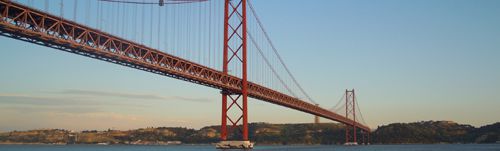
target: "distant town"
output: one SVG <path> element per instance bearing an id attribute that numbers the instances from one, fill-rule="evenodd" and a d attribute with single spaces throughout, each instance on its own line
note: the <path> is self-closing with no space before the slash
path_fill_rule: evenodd
<path id="1" fill-rule="evenodd" d="M 46 129 L 23 131 L 16 131 L 0 133 L 0 144 L 89 144 L 110 145 L 115 144 L 138 145 L 169 145 L 192 144 L 209 144 L 219 142 L 219 126 L 207 126 L 198 130 L 180 127 L 155 127 L 143 128 L 132 130 L 114 130 L 110 129 L 105 131 L 89 130 L 78 132 L 68 130 L 56 129 Z M 447 121 L 421 121 L 423 122 L 405 123 L 396 123 L 380 126 L 372 132 L 370 143 L 375 144 L 425 144 L 448 143 L 500 143 L 500 123 L 496 123 L 479 127 Z M 252 123 L 249 125 L 252 130 L 250 135 L 251 141 L 260 144 L 280 145 L 299 144 L 313 145 L 316 144 L 342 144 L 344 140 L 344 125 L 333 123 L 327 123 L 283 124 Z"/>

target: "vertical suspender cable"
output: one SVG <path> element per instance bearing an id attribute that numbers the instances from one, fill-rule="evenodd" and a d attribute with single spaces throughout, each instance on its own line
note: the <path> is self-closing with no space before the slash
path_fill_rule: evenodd
<path id="1" fill-rule="evenodd" d="M 117 22 L 116 21 L 117 17 L 116 16 L 117 14 L 116 9 L 117 11 L 117 6 L 113 3 L 111 3 L 110 6 L 111 6 L 111 10 L 109 11 L 111 11 L 108 20 L 109 18 L 109 25 L 111 34 L 116 35 L 116 28 L 117 30 L 116 26 Z"/>
<path id="2" fill-rule="evenodd" d="M 150 18 L 150 45 L 148 46 L 153 47 L 153 15 L 154 11 L 152 10 L 154 9 L 153 5 L 150 5 L 150 14 L 148 18 Z"/>
<path id="3" fill-rule="evenodd" d="M 196 33 L 198 37 L 198 41 L 197 43 L 198 45 L 197 50 L 198 48 L 197 53 L 198 51 L 197 57 L 198 63 L 202 63 L 201 60 L 202 62 L 201 57 L 202 59 L 201 55 L 202 57 L 201 50 L 201 26 L 202 28 L 201 23 L 201 14 L 202 16 L 201 12 L 202 12 L 201 10 L 202 6 L 201 8 L 201 3 L 198 3 L 198 24 L 197 22 L 198 29 L 197 33 Z"/>
<path id="4" fill-rule="evenodd" d="M 172 9 L 174 11 L 172 12 L 173 18 L 173 23 L 172 27 L 173 25 L 172 31 L 173 35 L 172 40 L 172 44 L 173 54 L 177 56 L 180 56 L 177 53 L 177 45 L 176 40 L 178 39 L 177 34 L 178 30 L 177 29 L 178 25 L 177 27 L 178 22 L 177 17 L 177 7 L 175 6 L 174 5 Z"/>
<path id="5" fill-rule="evenodd" d="M 129 16 L 128 16 L 130 12 L 129 10 L 130 5 L 126 4 L 124 4 L 123 7 L 123 32 L 124 32 L 123 34 L 126 39 L 131 39 L 129 38 L 130 36 L 130 32 L 128 28 L 129 28 L 131 21 Z"/>
<path id="6" fill-rule="evenodd" d="M 101 10 L 102 8 L 101 12 L 102 16 L 101 14 L 101 19 L 100 21 L 102 25 L 101 24 L 102 28 L 101 31 L 108 31 L 107 28 L 108 25 L 107 24 L 108 20 L 109 22 L 108 18 L 109 10 L 109 5 L 105 3 L 102 3 Z"/>
<path id="7" fill-rule="evenodd" d="M 191 26 L 190 22 L 192 18 L 192 11 L 191 6 L 193 5 L 187 5 L 187 7 L 186 11 L 187 11 L 186 23 L 187 29 L 186 27 L 187 33 L 187 40 L 186 47 L 187 51 L 185 51 L 185 56 L 190 60 L 194 60 L 190 57 L 193 57 L 190 55 L 191 51 L 191 46 L 192 42 L 191 38 L 192 38 L 191 34 L 191 30 L 192 26 Z"/>
<path id="8" fill-rule="evenodd" d="M 119 14 L 121 30 L 120 29 L 120 34 L 122 38 L 127 39 L 128 33 L 127 35 L 126 26 L 128 18 L 127 20 L 126 16 L 127 12 L 126 6 L 127 8 L 127 4 L 121 3 L 120 5 L 120 9 Z"/>
<path id="9" fill-rule="evenodd" d="M 170 28 L 169 23 L 170 25 L 170 21 L 168 19 L 170 18 L 168 18 L 170 14 L 169 12 L 170 10 L 166 5 L 165 8 L 165 24 L 163 26 L 165 32 L 166 33 L 162 35 L 165 36 L 165 51 L 169 51 L 169 48 L 170 46 L 168 42 L 168 33 L 169 35 L 168 29 Z"/>
<path id="10" fill-rule="evenodd" d="M 121 27 L 122 26 L 121 23 L 122 19 L 121 18 L 121 3 L 117 3 L 116 6 L 116 15 L 115 13 L 114 17 L 116 20 L 113 24 L 115 25 L 116 31 L 115 35 L 122 37 L 121 36 L 121 30 L 122 32 Z"/>
<path id="11" fill-rule="evenodd" d="M 134 35 L 132 35 L 134 39 L 134 41 L 138 42 L 136 41 L 138 41 L 137 26 L 138 22 L 136 21 L 134 21 L 133 24 L 133 32 L 132 34 Z M 138 18 L 138 6 L 136 5 L 134 5 L 133 10 L 133 16 L 134 20 Z"/>
<path id="12" fill-rule="evenodd" d="M 91 14 L 90 9 L 91 11 L 90 6 L 90 2 L 91 1 L 87 0 L 85 4 L 86 8 L 85 19 L 86 24 L 89 25 L 90 25 L 90 12 Z"/>
<path id="13" fill-rule="evenodd" d="M 97 14 L 96 19 L 96 28 L 100 30 L 101 30 L 100 25 L 101 25 L 100 20 L 101 11 L 100 13 L 101 10 L 100 1 L 97 1 L 97 8 L 96 12 L 97 12 L 96 16 Z"/>
<path id="14" fill-rule="evenodd" d="M 45 4 L 44 2 L 45 8 L 45 12 L 49 12 L 49 4 L 48 0 L 45 0 Z"/>
<path id="15" fill-rule="evenodd" d="M 211 46 L 212 46 L 211 43 L 211 39 L 212 35 L 211 31 L 212 25 L 211 26 L 212 22 L 211 23 L 212 19 L 212 3 L 214 3 L 209 1 L 208 8 L 209 12 L 208 17 L 208 48 L 207 46 L 208 50 L 208 57 L 209 55 L 208 60 L 209 58 L 208 62 L 208 66 L 211 67 L 213 67 L 211 63 L 211 60 L 213 60 L 211 54 L 212 49 Z"/>
<path id="16" fill-rule="evenodd" d="M 120 7 L 119 4 L 115 4 L 117 5 L 113 5 L 115 9 L 113 10 L 115 10 L 114 13 L 115 13 L 112 17 L 114 18 L 114 22 L 112 22 L 112 26 L 115 32 L 114 35 L 118 35 L 120 31 L 119 28 L 120 27 L 119 22 L 120 21 L 119 16 L 120 16 L 119 11 Z"/>
<path id="17" fill-rule="evenodd" d="M 114 17 L 116 18 L 116 22 L 112 24 L 114 24 L 116 28 L 116 35 L 120 37 L 123 37 L 122 33 L 123 29 L 123 27 L 122 29 L 123 25 L 122 21 L 123 23 L 122 14 L 123 14 L 122 9 L 122 3 L 117 3 L 117 7 L 115 16 Z M 119 47 L 118 44 L 117 46 Z"/>
<path id="18" fill-rule="evenodd" d="M 204 51 L 203 51 L 205 55 L 206 56 L 202 56 L 205 58 L 205 63 L 209 68 L 210 66 L 209 62 L 210 58 L 209 52 L 208 41 L 208 13 L 209 15 L 208 9 L 209 3 L 205 2 L 207 3 L 202 3 L 204 4 L 203 9 L 203 15 L 204 13 L 203 19 L 204 23 L 203 24 L 205 28 L 203 29 L 204 37 L 204 45 L 202 46 Z"/>
<path id="19" fill-rule="evenodd" d="M 223 38 L 222 37 L 220 34 L 220 28 L 216 28 L 218 27 L 222 27 L 221 24 L 221 16 L 223 16 L 220 12 L 220 4 L 214 2 L 215 7 L 214 12 L 215 12 L 216 20 L 215 32 L 214 37 L 215 35 L 214 41 L 217 40 L 214 47 L 215 47 L 214 51 L 218 53 L 213 55 L 215 56 L 215 59 L 216 61 L 221 60 L 223 60 L 219 58 L 223 57 L 222 56 L 222 50 L 223 50 L 221 46 L 223 45 L 222 41 L 219 40 Z M 215 64 L 219 66 L 218 67 L 222 72 L 222 62 L 217 63 Z M 221 1 L 217 1 L 221 3 L 223 2 Z"/>
<path id="20" fill-rule="evenodd" d="M 113 18 L 112 17 L 114 11 L 113 10 L 113 6 L 115 5 L 111 4 L 108 4 L 106 11 L 107 10 L 105 21 L 107 30 L 106 28 L 105 32 L 106 31 L 109 31 L 107 32 L 111 33 L 113 32 L 112 27 Z"/>
<path id="21" fill-rule="evenodd" d="M 74 3 L 73 12 L 73 21 L 77 22 L 77 13 L 76 15 L 78 1 L 74 1 L 73 5 Z"/>
<path id="22" fill-rule="evenodd" d="M 124 35 L 122 34 L 123 28 L 123 18 L 121 18 L 122 16 L 122 11 L 121 13 L 122 7 L 122 3 L 118 3 L 117 6 L 118 4 L 116 11 L 116 17 L 115 15 L 116 20 L 115 24 L 117 28 L 116 32 L 116 36 L 117 35 L 121 37 Z"/>
<path id="23" fill-rule="evenodd" d="M 60 17 L 61 19 L 64 18 L 64 8 L 63 10 L 64 4 L 64 0 L 60 0 Z"/>
<path id="24" fill-rule="evenodd" d="M 140 28 L 141 30 L 140 34 L 141 32 L 141 39 L 140 37 L 141 44 L 145 45 L 144 44 L 144 29 L 145 25 L 144 27 L 145 21 L 145 9 L 143 5 L 141 8 L 142 19 L 141 17 L 142 20 L 140 26 L 141 24 Z M 144 0 L 143 1 L 144 3 Z"/>
<path id="25" fill-rule="evenodd" d="M 157 36 L 157 49 L 161 50 L 160 45 L 161 47 L 160 42 L 161 34 L 161 30 L 160 26 L 162 22 L 162 15 L 161 17 L 162 13 L 162 7 L 158 7 L 158 24 L 157 22 L 158 31 L 156 32 Z"/>
<path id="26" fill-rule="evenodd" d="M 188 54 L 190 41 L 189 30 L 190 27 L 189 24 L 190 10 L 188 8 L 190 7 L 188 6 L 187 5 L 185 10 L 184 8 L 185 14 L 187 16 L 183 17 L 185 20 L 185 25 L 182 27 L 186 27 L 185 30 L 186 30 L 184 35 L 186 35 L 185 38 L 186 38 L 185 41 L 186 42 L 184 46 L 185 46 L 183 53 L 184 54 L 183 56 L 188 59 L 190 60 L 190 59 L 187 54 Z"/>

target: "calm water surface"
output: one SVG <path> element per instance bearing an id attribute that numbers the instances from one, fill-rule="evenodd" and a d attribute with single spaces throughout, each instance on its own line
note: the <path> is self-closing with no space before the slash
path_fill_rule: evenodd
<path id="1" fill-rule="evenodd" d="M 444 144 L 442 145 L 380 145 L 358 146 L 343 146 L 329 145 L 307 146 L 256 146 L 254 150 L 265 151 L 303 151 L 301 150 L 310 151 L 329 151 L 333 150 L 342 151 L 500 151 L 500 144 Z M 0 145 L 0 151 L 68 151 L 66 150 L 75 151 L 212 151 L 216 150 L 214 146 L 206 145 L 200 145 L 160 146 L 138 146 L 116 145 Z"/>

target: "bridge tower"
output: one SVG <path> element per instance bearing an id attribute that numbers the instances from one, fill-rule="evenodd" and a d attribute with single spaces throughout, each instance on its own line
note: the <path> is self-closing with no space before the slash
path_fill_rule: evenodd
<path id="1" fill-rule="evenodd" d="M 229 90 L 225 89 L 221 91 L 222 99 L 222 111 L 220 144 L 219 142 L 216 147 L 222 149 L 242 149 L 253 148 L 253 144 L 249 142 L 248 133 L 248 113 L 247 104 L 248 98 L 247 65 L 247 0 L 224 0 L 224 22 L 223 67 L 223 72 L 227 77 L 229 74 L 228 66 L 236 64 L 241 67 L 241 74 L 237 73 L 232 73 L 231 76 L 241 75 L 241 90 Z M 224 80 L 222 82 L 228 82 L 230 81 Z M 232 113 L 237 115 L 229 115 Z M 229 97 L 230 102 L 227 101 Z M 228 128 L 228 121 L 230 122 Z"/>
<path id="2" fill-rule="evenodd" d="M 358 145 L 358 139 L 357 141 L 358 131 L 357 129 L 358 123 L 356 116 L 357 108 L 359 111 L 359 108 L 355 105 L 357 105 L 355 91 L 354 89 L 350 90 L 346 89 L 345 94 L 345 108 L 346 112 L 345 113 L 345 117 L 352 120 L 352 123 L 346 123 L 345 128 L 345 145 Z M 367 145 L 369 144 L 370 136 L 370 132 L 371 131 L 367 130 L 360 129 L 361 143 L 362 144 Z"/>
<path id="3" fill-rule="evenodd" d="M 346 89 L 345 94 L 345 108 L 346 112 L 345 117 L 349 119 L 350 118 L 352 118 L 353 123 L 351 128 L 349 124 L 348 126 L 346 123 L 345 130 L 345 145 L 358 145 L 357 143 L 356 124 L 356 108 L 355 103 L 356 105 L 355 98 L 355 89 L 349 90 Z M 350 129 L 352 129 L 352 134 L 350 133 Z"/>

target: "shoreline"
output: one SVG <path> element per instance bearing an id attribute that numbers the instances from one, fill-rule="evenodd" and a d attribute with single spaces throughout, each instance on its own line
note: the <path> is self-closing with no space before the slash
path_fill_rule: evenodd
<path id="1" fill-rule="evenodd" d="M 55 143 L 29 143 L 9 142 L 0 142 L 0 145 L 52 145 L 56 146 L 61 145 L 65 145 L 69 146 L 74 145 L 82 145 L 103 146 L 210 146 L 214 144 L 203 144 L 205 143 L 199 144 L 119 144 L 121 143 L 115 144 L 98 144 L 100 143 L 92 144 L 77 144 Z M 381 145 L 468 145 L 472 144 L 479 145 L 488 145 L 496 144 L 500 145 L 500 143 L 402 143 L 400 144 L 377 144 L 361 145 L 357 145 L 360 146 Z M 342 144 L 285 144 L 287 145 L 279 144 L 266 144 L 258 143 L 260 147 L 261 146 L 345 146 Z"/>

